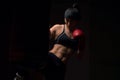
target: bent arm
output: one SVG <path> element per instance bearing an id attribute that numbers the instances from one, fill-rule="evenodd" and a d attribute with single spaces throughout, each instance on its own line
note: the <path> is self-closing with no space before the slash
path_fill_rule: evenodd
<path id="1" fill-rule="evenodd" d="M 73 31 L 73 35 L 74 39 L 78 39 L 79 40 L 78 45 L 79 50 L 82 51 L 84 50 L 85 46 L 85 35 L 83 31 L 79 29 L 77 29 Z"/>
<path id="2" fill-rule="evenodd" d="M 49 51 L 53 46 L 53 42 L 55 38 L 56 29 L 55 26 L 56 25 L 52 26 L 49 30 Z"/>
<path id="3" fill-rule="evenodd" d="M 73 33 L 73 35 L 74 39 L 78 39 L 78 45 L 76 53 L 81 56 L 82 56 L 85 48 L 85 35 L 83 31 L 79 29 L 76 29 Z"/>
<path id="4" fill-rule="evenodd" d="M 82 59 L 84 54 L 85 46 L 85 36 L 81 36 L 79 39 L 78 48 L 76 51 L 76 53 L 77 55 L 76 54 L 77 58 Z"/>

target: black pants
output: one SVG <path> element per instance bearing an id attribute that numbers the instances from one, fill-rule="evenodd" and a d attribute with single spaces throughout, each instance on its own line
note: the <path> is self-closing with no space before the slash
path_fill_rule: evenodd
<path id="1" fill-rule="evenodd" d="M 53 54 L 52 53 L 48 53 L 48 56 L 47 65 L 44 71 L 45 76 L 46 80 L 64 80 L 65 72 L 65 64 L 58 58 Z"/>

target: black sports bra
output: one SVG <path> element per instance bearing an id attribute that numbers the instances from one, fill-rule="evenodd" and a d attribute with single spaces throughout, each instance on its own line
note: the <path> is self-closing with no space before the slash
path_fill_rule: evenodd
<path id="1" fill-rule="evenodd" d="M 64 25 L 63 31 L 56 39 L 54 43 L 55 44 L 61 44 L 67 47 L 69 47 L 73 49 L 77 49 L 78 45 L 78 39 L 72 39 L 68 37 L 65 33 L 65 27 Z"/>

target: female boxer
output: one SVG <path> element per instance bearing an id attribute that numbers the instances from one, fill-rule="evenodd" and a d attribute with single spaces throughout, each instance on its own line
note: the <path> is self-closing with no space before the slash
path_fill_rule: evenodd
<path id="1" fill-rule="evenodd" d="M 45 74 L 46 80 L 64 80 L 65 72 L 65 66 L 67 62 L 67 61 L 72 54 L 80 53 L 83 49 L 84 47 L 85 38 L 84 40 L 84 34 L 83 29 L 82 31 L 78 25 L 81 18 L 79 8 L 78 10 L 77 5 L 75 5 L 71 8 L 69 8 L 65 11 L 64 16 L 64 22 L 66 23 L 62 24 L 56 24 L 50 28 L 49 36 L 50 40 L 50 42 L 52 42 L 55 44 L 50 49 L 48 54 L 49 58 L 48 56 L 48 62 L 47 66 L 45 70 Z"/>

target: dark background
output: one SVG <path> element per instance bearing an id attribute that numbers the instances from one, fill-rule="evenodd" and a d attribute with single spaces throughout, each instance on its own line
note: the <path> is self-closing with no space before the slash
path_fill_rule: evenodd
<path id="1" fill-rule="evenodd" d="M 79 59 L 74 56 L 69 60 L 68 65 L 66 76 L 66 80 L 119 80 L 120 67 L 119 63 L 120 59 L 119 42 L 119 33 L 120 35 L 119 28 L 119 4 L 115 1 L 105 0 L 107 1 L 101 0 L 96 1 L 94 0 L 79 0 L 79 6 L 81 10 L 82 16 L 81 24 L 84 26 L 87 41 L 86 42 L 86 47 L 84 55 L 82 59 Z M 44 56 L 47 54 L 48 46 L 48 32 L 47 30 L 49 26 L 58 23 L 63 23 L 63 18 L 64 10 L 72 5 L 74 1 L 72 0 L 50 0 L 52 1 L 34 2 L 20 2 L 6 6 L 3 7 L 2 10 L 3 13 L 2 20 L 3 21 L 2 26 L 6 28 L 3 32 L 4 33 L 6 37 L 5 38 L 7 39 L 5 43 L 6 45 L 8 42 L 9 53 L 8 51 L 9 59 L 9 65 L 8 69 L 10 72 L 11 68 L 11 62 L 13 62 L 17 59 L 23 59 L 20 56 L 24 55 L 24 53 L 32 53 L 32 52 L 37 53 L 41 53 L 42 54 L 38 54 Z M 47 50 L 42 50 L 45 49 Z"/>

